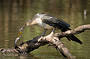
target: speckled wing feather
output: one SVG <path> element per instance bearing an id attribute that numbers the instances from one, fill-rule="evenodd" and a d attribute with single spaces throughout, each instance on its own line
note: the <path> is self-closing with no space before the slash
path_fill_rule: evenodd
<path id="1" fill-rule="evenodd" d="M 65 21 L 57 19 L 57 18 L 47 15 L 46 14 L 43 18 L 42 16 L 42 22 L 50 25 L 50 26 L 54 26 L 53 27 L 61 29 L 62 28 L 67 28 L 71 26 L 65 22 Z"/>
<path id="2" fill-rule="evenodd" d="M 69 27 L 71 26 L 64 21 L 60 19 L 60 20 L 54 17 L 47 15 L 46 15 L 42 17 L 42 22 L 54 27 L 57 28 L 61 29 L 62 32 L 64 32 L 71 29 Z M 71 40 L 77 42 L 81 44 L 83 43 L 76 37 L 75 37 L 73 34 L 65 37 L 69 40 Z"/>

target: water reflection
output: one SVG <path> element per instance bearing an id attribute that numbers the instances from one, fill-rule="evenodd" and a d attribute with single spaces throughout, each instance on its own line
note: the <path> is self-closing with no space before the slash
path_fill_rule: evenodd
<path id="1" fill-rule="evenodd" d="M 51 14 L 56 17 L 64 19 L 67 23 L 70 23 L 72 29 L 73 28 L 74 28 L 80 25 L 86 24 L 90 24 L 90 10 L 89 5 L 90 7 L 90 1 L 86 0 L 0 0 L 0 47 L 7 48 L 15 47 L 14 46 L 14 39 L 16 38 L 18 30 L 24 23 L 27 20 L 32 18 L 34 14 L 35 15 L 38 12 L 43 12 Z M 89 52 L 90 48 L 90 39 L 89 41 L 90 37 L 89 38 L 90 34 L 89 32 L 90 32 L 90 31 L 86 31 L 85 33 L 81 33 L 80 35 L 77 35 L 80 40 L 82 40 L 84 44 L 82 45 L 76 44 L 78 43 L 72 42 L 72 43 L 70 42 L 65 39 L 63 40 L 65 44 L 71 52 L 73 55 L 77 56 L 77 59 L 90 59 L 90 50 Z M 15 58 L 20 59 L 20 58 L 27 59 L 53 59 L 57 58 L 55 59 L 61 59 L 59 58 L 63 59 L 63 57 L 57 53 L 57 52 L 54 48 L 48 47 L 50 48 L 46 48 L 46 46 L 44 47 L 42 47 L 37 50 L 32 52 L 36 58 L 27 56 L 26 57 L 24 56 L 20 56 L 16 57 L 12 56 L 8 57 L 7 56 L 5 57 L 1 55 L 0 54 L 0 59 L 17 59 Z M 31 39 L 37 35 L 38 35 L 44 30 L 39 27 L 35 26 L 36 27 L 30 27 L 30 28 L 28 27 L 25 29 L 23 37 L 24 41 Z M 67 43 L 68 42 L 68 45 Z"/>

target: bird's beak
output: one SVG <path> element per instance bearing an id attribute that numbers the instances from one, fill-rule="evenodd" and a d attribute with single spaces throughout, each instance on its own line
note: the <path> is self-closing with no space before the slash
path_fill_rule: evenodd
<path id="1" fill-rule="evenodd" d="M 26 26 L 31 26 L 36 24 L 38 23 L 34 20 L 32 21 L 26 22 Z"/>

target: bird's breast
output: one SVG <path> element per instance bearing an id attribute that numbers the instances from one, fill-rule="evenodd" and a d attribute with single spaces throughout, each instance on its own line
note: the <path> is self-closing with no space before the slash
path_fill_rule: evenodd
<path id="1" fill-rule="evenodd" d="M 47 24 L 42 22 L 41 18 L 37 18 L 36 21 L 38 24 L 40 26 L 46 29 L 52 29 L 53 27 Z"/>

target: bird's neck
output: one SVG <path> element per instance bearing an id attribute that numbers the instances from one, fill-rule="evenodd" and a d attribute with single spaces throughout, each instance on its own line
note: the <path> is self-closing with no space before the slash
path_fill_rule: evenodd
<path id="1" fill-rule="evenodd" d="M 42 26 L 43 24 L 42 20 L 40 19 L 42 18 L 37 18 L 36 21 L 38 25 Z"/>

